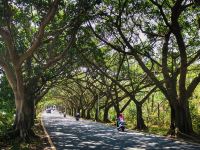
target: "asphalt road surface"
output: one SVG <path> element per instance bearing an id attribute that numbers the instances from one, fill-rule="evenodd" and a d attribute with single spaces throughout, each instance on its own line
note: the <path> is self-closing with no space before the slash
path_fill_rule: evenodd
<path id="1" fill-rule="evenodd" d="M 181 150 L 185 149 L 192 150 L 200 150 L 200 145 L 196 144 L 188 143 L 181 141 L 173 140 L 165 138 L 160 136 L 150 135 L 132 131 L 118 132 L 116 128 L 104 124 L 81 119 L 82 120 L 76 121 L 74 117 L 66 116 L 65 119 L 61 113 L 60 115 L 57 111 L 51 112 L 53 113 L 48 113 L 44 112 L 42 116 L 43 118 L 44 125 L 51 138 L 52 141 L 57 150 L 91 150 L 89 149 L 98 150 L 134 150 L 157 149 L 177 149 Z"/>

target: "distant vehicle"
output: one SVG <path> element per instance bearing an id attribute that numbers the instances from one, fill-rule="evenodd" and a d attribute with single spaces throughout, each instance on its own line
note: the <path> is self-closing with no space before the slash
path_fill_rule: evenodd
<path id="1" fill-rule="evenodd" d="M 79 122 L 80 116 L 80 114 L 78 112 L 75 117 L 77 122 L 78 120 Z"/>
<path id="2" fill-rule="evenodd" d="M 56 105 L 53 105 L 52 109 L 54 110 L 52 111 L 56 110 Z"/>
<path id="3" fill-rule="evenodd" d="M 66 112 L 64 112 L 64 117 L 66 117 Z"/>
<path id="4" fill-rule="evenodd" d="M 46 113 L 51 113 L 51 109 L 46 109 Z"/>

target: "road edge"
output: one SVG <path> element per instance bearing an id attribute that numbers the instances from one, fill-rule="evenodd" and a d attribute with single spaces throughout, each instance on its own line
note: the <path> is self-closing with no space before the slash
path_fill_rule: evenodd
<path id="1" fill-rule="evenodd" d="M 186 143 L 194 145 L 200 146 L 200 143 L 198 142 L 193 141 L 181 138 L 175 138 L 163 135 L 155 134 L 142 131 L 135 130 L 128 128 L 127 127 L 125 132 L 129 131 L 127 132 L 141 133 L 146 136 L 151 136 L 158 137 L 174 141 L 175 142 L 177 141 Z M 108 123 L 106 123 L 95 121 L 91 119 L 80 118 L 83 120 L 88 121 L 95 122 L 103 124 L 107 126 L 114 127 L 116 128 L 116 126 Z M 69 114 L 68 116 L 70 116 Z M 72 115 L 71 117 L 73 117 Z"/>
<path id="2" fill-rule="evenodd" d="M 47 131 L 45 127 L 44 126 L 43 119 L 42 118 L 42 114 L 40 118 L 40 119 L 42 127 L 44 131 L 46 136 L 48 139 L 48 141 L 51 147 L 50 146 L 51 150 L 56 150 L 56 148 L 53 143 L 50 137 L 50 136 Z"/>

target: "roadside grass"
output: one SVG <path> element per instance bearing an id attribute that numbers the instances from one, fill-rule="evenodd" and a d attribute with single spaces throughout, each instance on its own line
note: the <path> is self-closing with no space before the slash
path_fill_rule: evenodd
<path id="1" fill-rule="evenodd" d="M 136 130 L 135 127 L 137 125 L 132 124 L 134 123 L 128 122 L 127 121 L 126 128 L 133 131 L 135 131 L 142 132 L 147 134 L 151 134 L 163 136 L 173 138 L 171 139 L 176 139 L 185 141 L 190 142 L 197 144 L 200 144 L 200 136 L 199 134 L 192 136 L 185 136 L 179 137 L 167 135 L 169 128 L 165 126 L 159 125 L 154 125 L 148 126 L 148 129 L 146 130 Z M 114 122 L 110 122 L 112 123 L 106 123 L 111 126 L 116 126 L 116 123 Z"/>
<path id="2" fill-rule="evenodd" d="M 147 127 L 149 128 L 147 130 L 139 131 L 140 132 L 145 132 L 146 133 L 159 135 L 166 136 L 167 132 L 168 132 L 168 128 L 166 127 L 161 127 L 157 125 L 152 125 Z M 136 125 L 132 124 L 131 122 L 127 122 L 126 124 L 126 128 L 132 130 L 136 130 L 134 129 Z M 116 122 L 112 122 L 110 123 L 106 123 L 112 126 L 116 126 Z"/>
<path id="3" fill-rule="evenodd" d="M 163 135 L 161 136 L 166 136 L 167 133 L 169 129 L 165 127 L 160 128 L 158 125 L 153 125 L 155 126 L 150 126 L 148 132 L 152 134 Z"/>
<path id="4" fill-rule="evenodd" d="M 37 136 L 37 137 L 32 138 L 31 137 L 30 142 L 23 142 L 18 138 L 11 140 L 6 140 L 1 138 L 0 141 L 0 146 L 1 150 L 51 150 L 51 147 L 48 141 L 47 134 L 46 136 L 42 126 L 39 117 L 35 122 L 35 124 L 33 128 L 33 130 Z"/>

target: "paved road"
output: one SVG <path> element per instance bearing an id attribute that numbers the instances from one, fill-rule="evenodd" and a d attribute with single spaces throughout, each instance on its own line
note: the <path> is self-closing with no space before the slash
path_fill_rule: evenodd
<path id="1" fill-rule="evenodd" d="M 43 118 L 44 124 L 57 150 L 87 150 L 91 149 L 100 150 L 127 150 L 162 149 L 177 149 L 200 150 L 200 145 L 186 143 L 184 142 L 171 140 L 166 138 L 153 135 L 146 135 L 142 133 L 130 131 L 122 132 L 118 132 L 116 128 L 99 123 L 89 121 L 85 120 L 76 121 L 73 117 L 68 116 L 65 118 L 56 111 L 50 114 L 43 112 Z"/>

